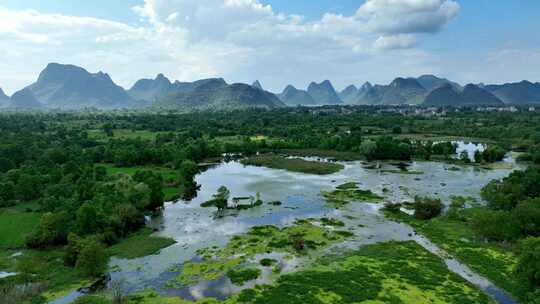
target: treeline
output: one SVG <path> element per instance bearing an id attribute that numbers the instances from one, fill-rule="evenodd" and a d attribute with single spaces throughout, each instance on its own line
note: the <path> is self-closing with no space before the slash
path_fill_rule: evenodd
<path id="1" fill-rule="evenodd" d="M 488 203 L 487 208 L 474 216 L 472 220 L 473 226 L 480 235 L 490 241 L 517 243 L 519 258 L 515 271 L 522 279 L 526 288 L 531 292 L 529 299 L 540 299 L 540 266 L 539 262 L 540 244 L 540 168 L 533 166 L 524 171 L 515 171 L 509 176 L 501 180 L 495 180 L 489 183 L 482 191 L 482 196 Z"/>

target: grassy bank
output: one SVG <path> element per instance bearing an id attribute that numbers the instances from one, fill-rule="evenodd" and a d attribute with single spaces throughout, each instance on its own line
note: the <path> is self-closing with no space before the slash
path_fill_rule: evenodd
<path id="1" fill-rule="evenodd" d="M 309 161 L 297 158 L 286 158 L 281 156 L 271 155 L 263 155 L 245 159 L 240 162 L 245 165 L 249 165 L 261 167 L 265 167 L 275 169 L 281 169 L 294 172 L 322 175 L 332 174 L 338 172 L 344 168 L 344 166 L 340 164 L 334 163 L 313 161 Z"/>
<path id="2" fill-rule="evenodd" d="M 162 249 L 170 246 L 176 242 L 172 239 L 157 236 L 153 236 L 151 229 L 145 228 L 109 248 L 109 251 L 111 255 L 121 258 L 130 259 L 151 255 L 157 253 Z"/>
<path id="3" fill-rule="evenodd" d="M 452 220 L 447 217 L 440 217 L 427 221 L 418 220 L 413 217 L 403 213 L 391 213 L 387 212 L 387 216 L 393 219 L 409 224 L 418 232 L 422 234 L 463 263 L 467 265 L 476 272 L 486 277 L 499 287 L 504 289 L 513 295 L 519 298 L 522 294 L 520 284 L 514 275 L 513 270 L 517 262 L 517 258 L 510 248 L 505 248 L 497 244 L 485 242 L 478 237 L 467 222 L 467 220 L 478 208 L 472 208 L 464 211 L 463 214 L 465 221 L 460 221 Z"/>
<path id="4" fill-rule="evenodd" d="M 0 251 L 10 249 L 18 249 L 23 248 L 26 235 L 30 233 L 39 222 L 42 213 L 28 212 L 21 212 L 10 209 L 5 210 L 0 210 Z"/>

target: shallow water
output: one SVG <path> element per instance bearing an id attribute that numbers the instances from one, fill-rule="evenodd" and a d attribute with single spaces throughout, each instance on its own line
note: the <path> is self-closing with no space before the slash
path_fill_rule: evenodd
<path id="1" fill-rule="evenodd" d="M 245 166 L 237 162 L 224 163 L 209 169 L 196 177 L 196 182 L 202 186 L 197 197 L 190 202 L 167 203 L 161 216 L 151 219 L 149 225 L 158 230 L 158 235 L 174 238 L 178 243 L 162 250 L 159 254 L 131 260 L 113 259 L 110 264 L 119 271 L 111 273 L 112 280 L 125 280 L 129 290 L 138 290 L 151 287 L 166 295 L 179 295 L 191 300 L 209 296 L 221 299 L 239 291 L 240 287 L 233 285 L 228 279 L 223 277 L 217 280 L 177 289 L 166 287 L 166 282 L 179 274 L 169 270 L 197 257 L 196 251 L 202 248 L 225 245 L 232 236 L 243 233 L 256 225 L 288 225 L 298 218 L 319 217 L 327 216 L 337 218 L 345 222 L 348 228 L 357 235 L 351 240 L 335 247 L 354 249 L 362 245 L 391 240 L 415 240 L 433 253 L 445 256 L 434 244 L 414 234 L 413 230 L 406 225 L 386 220 L 378 211 L 382 204 L 352 203 L 339 210 L 327 207 L 319 194 L 345 182 L 357 181 L 362 189 L 369 189 L 393 202 L 411 201 L 415 195 L 440 197 L 445 204 L 449 204 L 453 195 L 472 197 L 481 203 L 480 189 L 492 179 L 506 177 L 512 169 L 486 170 L 461 166 L 459 171 L 448 170 L 454 165 L 432 162 L 413 162 L 408 170 L 425 172 L 420 175 L 385 173 L 381 170 L 364 169 L 365 163 L 358 162 L 343 162 L 345 169 L 332 175 L 318 176 L 257 167 Z M 264 201 L 283 201 L 283 206 L 264 205 L 253 209 L 229 213 L 227 217 L 218 218 L 214 208 L 201 208 L 200 204 L 209 199 L 222 184 L 229 189 L 233 198 L 254 195 L 258 192 Z M 513 303 L 504 297 L 504 293 L 483 278 L 475 274 L 466 267 L 447 257 L 445 261 L 451 269 L 504 303 Z M 289 265 L 284 265 L 287 271 L 294 271 L 303 261 L 295 260 Z M 264 273 L 257 283 L 269 282 L 270 273 Z M 383 164 L 381 169 L 394 168 L 391 164 Z M 518 166 L 509 157 L 506 161 Z M 250 287 L 256 282 L 250 282 L 246 287 Z M 282 258 L 277 257 L 280 263 L 284 263 Z"/>
<path id="2" fill-rule="evenodd" d="M 5 278 L 12 276 L 14 276 L 18 274 L 13 272 L 8 272 L 0 271 L 0 279 Z"/>

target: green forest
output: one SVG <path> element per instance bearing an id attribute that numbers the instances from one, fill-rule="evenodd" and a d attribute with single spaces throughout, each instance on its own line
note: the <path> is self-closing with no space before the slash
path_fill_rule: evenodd
<path id="1" fill-rule="evenodd" d="M 157 113 L 131 111 L 59 113 L 0 113 L 0 272 L 15 274 L 0 278 L 0 298 L 2 303 L 48 303 L 82 287 L 91 286 L 92 291 L 78 298 L 74 303 L 187 303 L 198 300 L 202 303 L 339 303 L 395 303 L 414 302 L 415 296 L 432 298 L 433 303 L 489 303 L 492 299 L 447 269 L 441 261 L 413 242 L 373 244 L 338 256 L 317 256 L 317 251 L 347 239 L 352 232 L 340 229 L 344 224 L 334 219 L 325 219 L 321 227 L 335 227 L 326 231 L 311 222 L 296 223 L 290 230 L 252 230 L 245 236 L 234 236 L 223 249 L 213 249 L 200 267 L 192 265 L 190 279 L 227 277 L 240 286 L 261 276 L 260 266 L 275 274 L 281 271 L 273 259 L 267 258 L 254 268 L 242 268 L 241 261 L 229 258 L 241 247 L 249 257 L 275 250 L 316 261 L 300 270 L 282 275 L 262 285 L 251 285 L 226 298 L 185 299 L 163 295 L 155 290 L 120 291 L 109 278 L 111 259 L 134 259 L 155 254 L 176 243 L 175 239 L 156 234 L 147 225 L 148 219 L 163 213 L 167 202 L 179 200 L 188 203 L 199 194 L 197 176 L 207 170 L 211 164 L 240 160 L 241 165 L 318 176 L 336 174 L 356 161 L 378 167 L 382 163 L 438 162 L 452 168 L 494 171 L 502 167 L 505 156 L 512 155 L 523 169 L 487 183 L 481 190 L 481 202 L 455 196 L 447 207 L 440 198 L 415 195 L 412 202 L 385 203 L 383 213 L 388 219 L 408 225 L 522 303 L 540 303 L 540 143 L 540 114 L 523 110 L 516 112 L 478 112 L 470 108 L 438 115 L 407 115 L 383 111 L 376 107 L 331 107 L 314 109 L 300 107 L 269 110 L 241 110 L 229 112 Z M 343 186 L 321 198 L 336 202 L 338 210 L 352 201 L 387 201 L 379 195 L 350 186 Z M 467 153 L 458 153 L 456 141 L 483 142 L 487 148 L 474 152 L 474 158 Z M 233 195 L 225 187 L 207 206 L 225 209 Z M 410 174 L 412 178 L 430 173 L 395 169 L 380 174 Z M 419 277 L 406 278 L 412 264 L 426 268 Z M 395 282 L 386 277 L 389 267 L 403 278 Z M 251 208 L 263 205 L 263 199 L 253 193 Z M 266 244 L 261 237 L 266 235 L 277 242 Z M 174 283 L 184 286 L 192 281 L 179 280 Z M 359 282 L 348 287 L 344 280 L 350 280 Z M 280 206 L 281 202 L 264 202 L 268 205 Z M 441 293 L 441 281 L 449 289 Z"/>

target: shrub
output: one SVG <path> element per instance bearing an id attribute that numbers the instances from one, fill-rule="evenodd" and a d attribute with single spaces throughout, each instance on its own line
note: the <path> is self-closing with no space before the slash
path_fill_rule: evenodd
<path id="1" fill-rule="evenodd" d="M 425 197 L 415 197 L 415 201 L 413 205 L 414 211 L 414 216 L 418 219 L 427 220 L 431 219 L 440 215 L 443 208 L 443 205 L 440 199 L 429 198 Z"/>
<path id="2" fill-rule="evenodd" d="M 271 266 L 277 262 L 275 259 L 265 258 L 263 259 L 261 259 L 260 264 L 265 267 L 269 267 Z"/>
<path id="3" fill-rule="evenodd" d="M 503 241 L 515 239 L 519 234 L 519 229 L 517 224 L 512 220 L 513 218 L 510 212 L 506 211 L 488 210 L 481 210 L 472 220 L 472 225 L 479 235 L 491 241 Z"/>
<path id="4" fill-rule="evenodd" d="M 244 269 L 236 270 L 231 270 L 227 272 L 227 275 L 232 282 L 236 285 L 241 285 L 246 282 L 249 281 L 256 279 L 260 276 L 261 272 L 261 270 L 260 269 L 252 268 L 248 268 Z"/>
<path id="5" fill-rule="evenodd" d="M 528 200 L 518 204 L 514 210 L 512 211 L 512 215 L 515 223 L 519 225 L 520 232 L 524 236 L 529 236 L 540 237 L 540 198 L 535 198 L 537 199 Z"/>
<path id="6" fill-rule="evenodd" d="M 520 242 L 520 254 L 518 259 L 518 263 L 516 268 L 516 272 L 518 275 L 531 290 L 540 287 L 540 238 L 528 238 Z"/>
<path id="7" fill-rule="evenodd" d="M 385 211 L 392 212 L 390 213 L 395 213 L 399 212 L 402 205 L 402 204 L 385 203 L 383 209 Z"/>
<path id="8" fill-rule="evenodd" d="M 76 264 L 76 268 L 83 276 L 92 277 L 97 277 L 101 275 L 106 272 L 108 265 L 109 257 L 104 246 L 100 243 L 94 240 L 85 241 L 77 258 Z"/>

